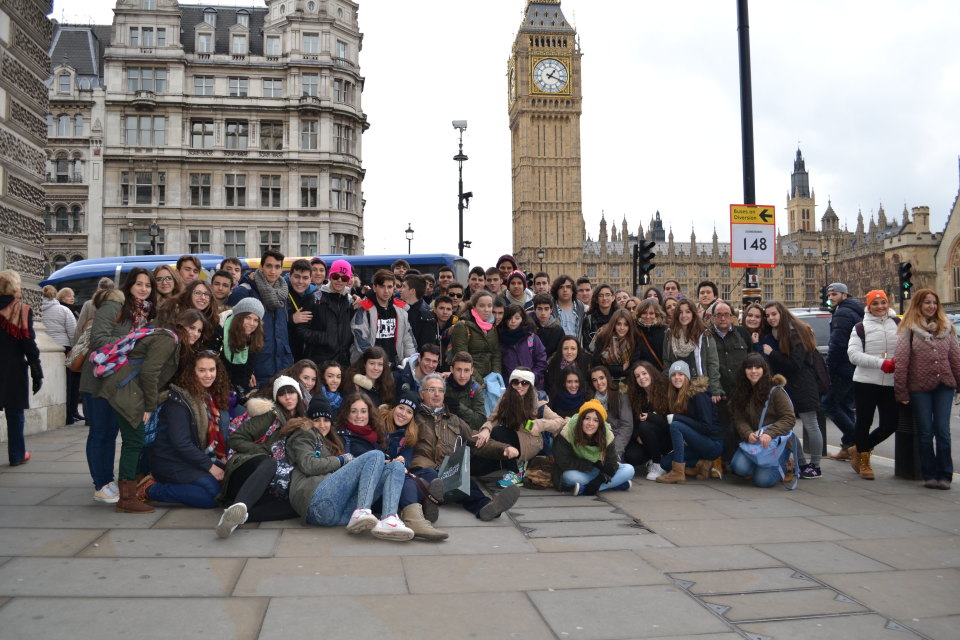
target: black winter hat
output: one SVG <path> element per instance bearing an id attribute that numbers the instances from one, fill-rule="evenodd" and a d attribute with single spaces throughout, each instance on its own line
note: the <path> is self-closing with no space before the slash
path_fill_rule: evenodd
<path id="1" fill-rule="evenodd" d="M 311 420 L 316 420 L 320 418 L 326 418 L 333 421 L 333 412 L 329 400 L 321 393 L 312 397 L 306 413 Z"/>
<path id="2" fill-rule="evenodd" d="M 407 391 L 401 395 L 397 403 L 398 405 L 403 404 L 409 407 L 416 413 L 420 405 L 421 401 L 420 397 L 414 391 Z"/>

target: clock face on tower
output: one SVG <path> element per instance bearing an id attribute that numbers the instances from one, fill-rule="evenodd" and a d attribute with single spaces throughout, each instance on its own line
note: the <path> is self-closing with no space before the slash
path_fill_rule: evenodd
<path id="1" fill-rule="evenodd" d="M 568 79 L 568 74 L 567 70 L 562 63 L 557 60 L 548 58 L 540 61 L 536 64 L 533 74 L 535 83 L 541 91 L 549 93 L 555 93 L 563 90 L 567 83 Z"/>

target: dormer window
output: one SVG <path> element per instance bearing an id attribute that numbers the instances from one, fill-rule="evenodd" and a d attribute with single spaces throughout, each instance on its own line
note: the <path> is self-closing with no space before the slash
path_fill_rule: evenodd
<path id="1" fill-rule="evenodd" d="M 216 9 L 208 8 L 204 10 L 203 18 L 205 23 L 210 25 L 214 27 L 216 26 L 216 20 L 217 14 Z"/>
<path id="2" fill-rule="evenodd" d="M 59 76 L 59 93 L 70 93 L 70 74 L 63 74 Z"/>
<path id="3" fill-rule="evenodd" d="M 249 28 L 249 20 L 250 16 L 246 11 L 242 10 L 237 13 L 237 24 L 245 27 Z"/>
<path id="4" fill-rule="evenodd" d="M 245 55 L 247 51 L 247 40 L 246 36 L 242 35 L 233 35 L 232 40 L 232 55 Z"/>
<path id="5" fill-rule="evenodd" d="M 280 56 L 280 36 L 268 36 L 266 39 L 266 55 L 271 56 Z"/>
<path id="6" fill-rule="evenodd" d="M 212 34 L 199 34 L 198 39 L 198 53 L 212 53 L 213 45 L 213 38 Z"/>

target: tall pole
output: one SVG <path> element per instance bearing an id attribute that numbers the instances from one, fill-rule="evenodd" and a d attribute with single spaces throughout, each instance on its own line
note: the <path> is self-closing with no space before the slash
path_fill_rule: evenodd
<path id="1" fill-rule="evenodd" d="M 749 34 L 748 0 L 737 0 L 739 55 L 740 87 L 742 146 L 743 182 L 744 204 L 756 204 L 753 118 L 752 103 L 752 87 Z"/>
<path id="2" fill-rule="evenodd" d="M 459 187 L 458 202 L 459 224 L 459 238 L 458 247 L 460 258 L 464 255 L 463 223 L 464 203 L 464 198 L 462 172 L 463 162 L 465 158 L 463 154 L 462 143 L 463 129 L 460 129 L 459 146 L 459 152 L 457 157 L 459 170 Z"/>

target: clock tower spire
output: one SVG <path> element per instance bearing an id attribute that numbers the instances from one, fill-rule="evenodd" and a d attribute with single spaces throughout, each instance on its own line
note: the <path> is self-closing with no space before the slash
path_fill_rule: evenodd
<path id="1" fill-rule="evenodd" d="M 522 270 L 536 271 L 540 263 L 536 253 L 542 247 L 544 251 L 543 267 L 552 277 L 567 273 L 575 278 L 581 275 L 584 234 L 581 193 L 580 121 L 582 103 L 581 54 L 576 31 L 563 13 L 560 0 L 529 0 L 508 61 L 507 92 L 511 148 L 513 228 L 513 252 Z"/>

